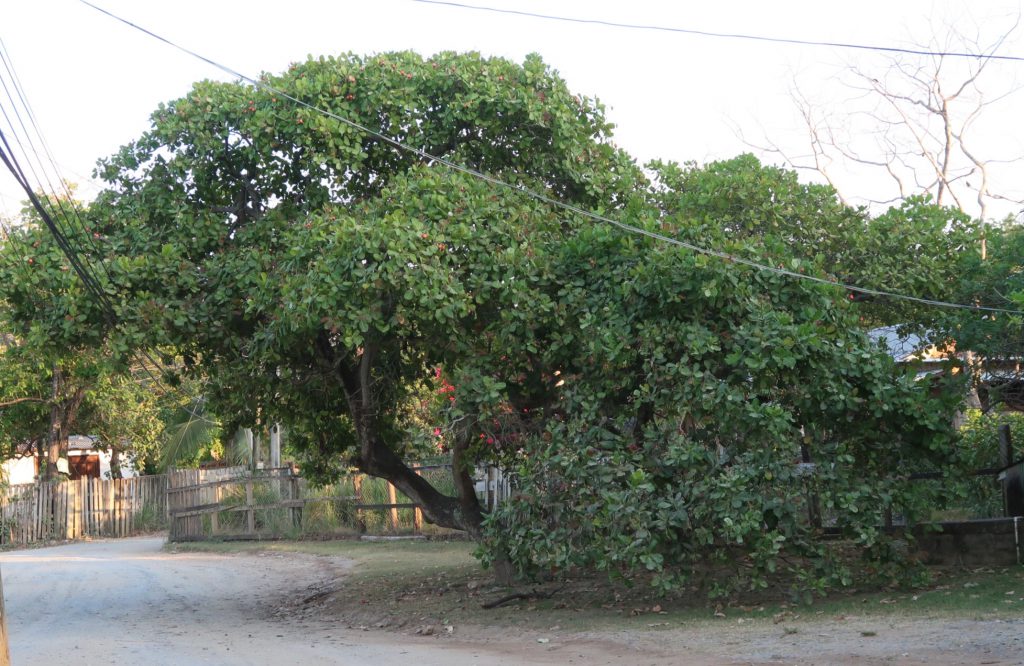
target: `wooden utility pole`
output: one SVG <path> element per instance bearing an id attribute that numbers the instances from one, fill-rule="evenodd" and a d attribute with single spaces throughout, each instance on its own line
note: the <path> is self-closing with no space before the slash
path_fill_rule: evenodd
<path id="1" fill-rule="evenodd" d="M 10 666 L 10 659 L 8 635 L 7 630 L 6 615 L 3 596 L 2 575 L 0 575 L 0 666 Z"/>
<path id="2" fill-rule="evenodd" d="M 246 443 L 250 456 L 250 471 L 255 472 L 257 465 L 257 450 L 256 441 L 252 429 L 248 428 L 244 429 Z"/>
<path id="3" fill-rule="evenodd" d="M 280 424 L 275 424 L 271 427 L 270 434 L 270 468 L 279 468 L 281 465 L 281 428 Z"/>

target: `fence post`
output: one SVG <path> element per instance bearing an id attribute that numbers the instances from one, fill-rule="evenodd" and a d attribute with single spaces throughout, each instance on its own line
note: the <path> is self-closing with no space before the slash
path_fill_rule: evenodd
<path id="1" fill-rule="evenodd" d="M 1007 467 L 1013 463 L 1013 447 L 1010 427 L 1007 423 L 998 427 L 999 441 L 999 453 L 1000 467 Z"/>
<path id="2" fill-rule="evenodd" d="M 245 487 L 246 491 L 247 517 L 247 532 L 251 534 L 255 533 L 255 510 L 254 503 L 253 482 L 250 478 L 246 483 Z"/>
<path id="3" fill-rule="evenodd" d="M 422 511 L 419 506 L 415 506 L 413 515 L 414 523 L 414 531 L 418 533 L 422 532 L 423 524 L 423 516 Z M 414 466 L 413 471 L 418 475 L 423 476 L 419 466 Z"/>
<path id="4" fill-rule="evenodd" d="M 485 498 L 487 509 L 489 512 L 494 510 L 495 507 L 493 481 L 493 467 L 489 465 L 486 466 L 485 482 L 486 486 L 485 491 Z"/>
<path id="5" fill-rule="evenodd" d="M 49 482 L 44 482 L 36 486 L 34 495 L 35 513 L 32 520 L 32 540 L 39 540 L 43 538 L 42 531 L 42 517 L 45 511 L 45 502 L 44 497 L 49 491 Z"/>
<path id="6" fill-rule="evenodd" d="M 251 428 L 246 428 L 244 431 L 247 446 L 250 456 L 250 471 L 254 472 L 257 468 L 257 441 Z"/>
<path id="7" fill-rule="evenodd" d="M 495 467 L 495 505 L 492 509 L 492 511 L 496 509 L 504 503 L 507 498 L 506 495 L 506 479 L 503 470 L 499 467 Z"/>
<path id="8" fill-rule="evenodd" d="M 72 485 L 74 494 L 72 512 L 74 525 L 72 531 L 72 538 L 77 538 L 83 533 L 83 522 L 82 518 L 83 504 L 81 478 L 77 481 L 71 481 L 68 483 Z"/>
<path id="9" fill-rule="evenodd" d="M 169 541 L 176 541 L 179 535 L 178 520 L 176 513 L 180 505 L 180 493 L 176 492 L 172 493 L 168 492 L 166 506 L 169 525 Z M 179 488 L 179 473 L 175 470 L 171 470 L 168 475 L 168 490 Z"/>
<path id="10" fill-rule="evenodd" d="M 359 533 L 363 533 L 367 530 L 365 524 L 362 518 L 362 511 L 358 508 L 362 503 L 362 494 L 361 490 L 362 486 L 362 474 L 357 472 L 353 476 L 353 485 L 356 510 L 355 508 L 356 527 Z"/>
<path id="11" fill-rule="evenodd" d="M 397 494 L 395 486 L 389 482 L 387 483 L 388 499 L 391 506 L 389 511 L 391 520 L 392 530 L 397 531 L 399 526 L 399 512 L 397 506 Z"/>
<path id="12" fill-rule="evenodd" d="M 818 495 L 813 492 L 809 492 L 807 499 L 808 520 L 811 526 L 816 529 L 820 529 L 822 525 L 820 502 Z M 808 465 L 812 462 L 809 449 L 806 444 L 801 444 L 800 450 L 801 454 L 801 462 Z M 891 524 L 891 510 L 887 509 L 886 516 Z"/>
<path id="13" fill-rule="evenodd" d="M 270 466 L 275 469 L 281 467 L 281 428 L 280 424 L 273 424 L 270 430 Z"/>
<path id="14" fill-rule="evenodd" d="M 105 516 L 106 530 L 108 536 L 116 536 L 114 520 L 115 514 L 114 489 L 113 484 L 108 484 L 101 481 L 101 485 L 106 506 Z"/>
<path id="15" fill-rule="evenodd" d="M 290 470 L 289 472 L 290 476 L 289 481 L 290 499 L 295 501 L 300 499 L 300 489 L 298 476 L 292 475 Z M 296 528 L 301 528 L 302 524 L 302 518 L 303 506 L 298 504 L 292 507 L 291 512 L 292 525 Z"/>

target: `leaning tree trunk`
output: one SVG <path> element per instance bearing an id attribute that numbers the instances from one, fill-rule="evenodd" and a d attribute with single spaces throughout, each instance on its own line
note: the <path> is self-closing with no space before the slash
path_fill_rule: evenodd
<path id="1" fill-rule="evenodd" d="M 472 477 L 472 463 L 467 456 L 467 450 L 471 441 L 468 429 L 462 427 L 456 436 L 456 441 L 453 447 L 452 472 L 463 513 L 474 525 L 473 529 L 466 531 L 477 541 L 482 539 L 482 528 L 483 514 Z M 501 585 L 512 585 L 517 581 L 510 559 L 502 553 L 493 558 L 492 569 L 495 575 L 496 582 Z"/>
<path id="2" fill-rule="evenodd" d="M 366 474 L 387 480 L 419 506 L 426 520 L 439 526 L 465 531 L 475 538 L 479 538 L 482 520 L 482 513 L 474 493 L 466 493 L 465 480 L 459 483 L 460 497 L 452 497 L 442 494 L 425 479 L 414 471 L 381 439 L 378 418 L 379 406 L 374 399 L 372 368 L 379 349 L 368 342 L 362 349 L 357 361 L 350 364 L 339 364 L 337 371 L 344 388 L 350 415 L 359 444 L 359 450 L 354 460 L 356 467 Z"/>
<path id="3" fill-rule="evenodd" d="M 420 507 L 426 520 L 439 526 L 464 531 L 475 538 L 479 538 L 482 519 L 482 513 L 474 494 L 472 498 L 462 497 L 452 497 L 442 494 L 425 479 L 413 470 L 385 444 L 381 442 L 376 432 L 365 428 L 359 428 L 361 451 L 355 462 L 358 469 L 367 474 L 384 479 L 392 484 Z"/>
<path id="4" fill-rule="evenodd" d="M 387 480 L 419 506 L 426 520 L 439 526 L 464 531 L 477 542 L 483 538 L 482 525 L 484 513 L 476 493 L 472 475 L 472 464 L 467 455 L 469 437 L 464 433 L 457 434 L 453 450 L 452 473 L 458 495 L 452 498 L 439 492 L 422 477 L 405 464 L 393 451 L 380 441 L 367 417 L 363 415 L 356 422 L 362 448 L 356 466 L 363 472 Z M 497 584 L 510 585 L 517 580 L 509 558 L 495 557 L 492 567 Z"/>
<path id="5" fill-rule="evenodd" d="M 453 497 L 442 494 L 423 477 L 410 468 L 381 438 L 377 416 L 379 407 L 373 397 L 372 369 L 378 350 L 377 346 L 367 342 L 354 363 L 337 363 L 329 344 L 320 345 L 324 358 L 335 368 L 344 388 L 349 412 L 359 444 L 359 450 L 353 462 L 359 470 L 369 475 L 385 479 L 419 506 L 425 520 L 438 526 L 464 531 L 477 541 L 482 538 L 483 511 L 476 495 L 472 477 L 471 463 L 466 456 L 470 436 L 464 431 L 457 434 L 453 454 L 452 472 L 458 495 Z M 507 562 L 498 561 L 495 571 L 502 583 L 511 580 L 511 568 Z"/>

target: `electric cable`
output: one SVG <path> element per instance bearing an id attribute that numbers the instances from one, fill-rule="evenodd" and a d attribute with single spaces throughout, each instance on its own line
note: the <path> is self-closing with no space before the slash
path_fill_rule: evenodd
<path id="1" fill-rule="evenodd" d="M 539 13 L 521 10 L 501 8 L 441 0 L 410 0 L 417 3 L 519 16 L 538 19 L 636 30 L 665 32 L 715 38 L 722 38 L 802 46 L 825 47 L 936 57 L 962 58 L 1024 62 L 1024 57 L 1016 56 L 950 51 L 942 51 L 841 42 L 809 40 L 738 33 L 719 32 L 648 24 L 635 24 L 598 19 L 580 18 Z"/>
<path id="2" fill-rule="evenodd" d="M 42 146 L 43 151 L 71 209 L 70 215 L 65 207 L 65 198 L 58 196 L 53 197 L 67 224 L 65 228 L 77 226 L 86 242 L 97 256 L 101 255 L 99 248 L 91 234 L 78 208 L 73 205 L 73 196 L 66 180 L 62 177 L 53 155 L 36 119 L 34 112 L 27 98 L 4 42 L 0 38 L 0 62 L 2 62 L 13 87 L 34 131 Z M 16 105 L 7 88 L 6 82 L 0 78 L 11 102 L 14 112 L 18 119 L 46 178 L 49 193 L 58 191 L 49 178 L 49 172 L 43 164 L 27 130 Z M 112 277 L 104 262 L 98 261 L 100 267 L 108 281 L 112 281 Z"/>
<path id="3" fill-rule="evenodd" d="M 39 200 L 11 150 L 6 134 L 0 128 L 0 142 L 3 146 L 0 150 L 0 159 L 16 179 L 24 190 L 46 226 L 54 237 L 59 247 L 73 267 L 86 288 L 92 293 L 98 287 L 91 275 L 86 271 L 79 261 L 77 255 L 46 209 Z M 103 303 L 102 294 L 100 294 L 101 304 Z"/>
<path id="4" fill-rule="evenodd" d="M 2 155 L 4 163 L 15 177 L 18 183 L 26 193 L 30 201 L 40 214 L 44 223 L 54 236 L 60 248 L 75 269 L 84 285 L 100 299 L 102 305 L 109 306 L 99 285 L 91 274 L 80 263 L 63 230 L 59 228 L 52 216 L 45 209 L 35 194 L 35 190 L 17 159 L 5 133 L 0 128 L 0 138 L 5 150 Z M 0 106 L 0 110 L 13 131 L 17 131 L 5 107 Z M 18 135 L 14 133 L 14 139 L 23 154 L 27 156 L 28 152 Z M 29 161 L 29 168 L 37 181 L 42 182 L 31 161 Z M 6 92 L 6 82 L 0 81 L 4 86 Z"/>
<path id="5" fill-rule="evenodd" d="M 318 107 L 257 79 L 245 75 L 91 3 L 87 0 L 78 1 L 122 23 L 242 81 L 290 101 L 297 105 L 338 121 L 403 151 L 419 156 L 425 160 L 443 165 L 454 171 L 480 179 L 493 185 L 509 189 L 552 206 L 616 227 L 631 234 L 640 235 L 702 254 L 763 271 L 844 289 L 850 292 L 944 308 L 1018 315 L 1024 315 L 1022 310 L 950 302 L 920 297 L 850 284 L 835 280 L 805 274 L 764 264 L 719 250 L 706 248 L 629 224 L 558 200 L 520 185 L 511 183 L 441 157 L 433 155 L 422 149 L 405 144 L 394 138 L 330 111 Z"/>
<path id="6" fill-rule="evenodd" d="M 78 228 L 95 255 L 102 255 L 77 208 L 70 204 L 72 196 L 41 131 L 2 41 L 0 39 L 0 57 L 11 83 L 49 160 L 51 167 L 62 186 L 74 216 L 69 214 L 52 181 L 18 109 L 18 105 L 7 85 L 7 81 L 0 77 L 0 81 L 28 144 L 28 148 L 23 144 L 15 126 L 5 108 L 0 108 L 23 155 L 34 155 L 44 175 L 48 190 L 40 190 L 54 193 L 53 199 L 64 219 L 64 231 L 59 230 L 57 222 L 42 206 L 28 180 L 5 136 L 0 133 L 8 154 L 3 161 L 13 173 L 53 236 L 58 245 L 74 268 L 86 289 L 98 302 L 108 325 L 114 326 L 118 318 L 113 306 L 100 283 L 79 256 L 67 235 L 67 229 L 74 229 L 76 219 Z M 146 364 L 146 358 L 156 369 L 161 367 L 146 350 L 134 350 L 132 355 L 146 373 L 158 386 L 163 385 Z M 104 262 L 100 261 L 100 265 L 109 282 L 114 281 Z M 37 181 L 42 182 L 30 158 L 29 167 Z"/>
<path id="7" fill-rule="evenodd" d="M 39 200 L 11 149 L 7 137 L 0 128 L 0 160 L 15 177 L 56 242 L 87 290 L 98 302 L 106 326 L 113 327 L 117 321 L 117 315 L 102 288 L 81 262 L 75 250 L 70 244 L 49 213 Z M 138 350 L 131 352 L 143 369 L 158 386 L 163 385 L 139 356 L 140 354 L 149 360 L 156 368 L 160 367 L 145 350 Z"/>

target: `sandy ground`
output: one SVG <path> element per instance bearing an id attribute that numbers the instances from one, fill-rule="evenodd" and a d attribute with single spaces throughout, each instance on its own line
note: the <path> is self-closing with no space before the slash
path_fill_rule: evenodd
<path id="1" fill-rule="evenodd" d="M 349 564 L 344 560 L 295 554 L 225 555 L 192 553 L 170 554 L 162 552 L 163 538 L 137 538 L 86 542 L 0 554 L 12 661 L 15 666 L 75 664 L 217 665 L 288 664 L 383 664 L 444 665 L 550 663 L 600 663 L 606 658 L 623 659 L 630 649 L 591 643 L 571 654 L 540 644 L 497 645 L 469 644 L 439 636 L 422 637 L 345 628 L 325 617 L 278 612 L 309 596 L 310 587 L 336 586 Z"/>
<path id="2" fill-rule="evenodd" d="M 785 624 L 793 634 L 776 625 L 739 625 L 723 620 L 721 624 L 643 632 L 603 632 L 599 634 L 508 634 L 492 628 L 451 636 L 421 636 L 346 628 L 305 602 L 313 589 L 341 587 L 349 563 L 342 559 L 293 554 L 234 555 L 163 553 L 161 537 L 90 542 L 0 554 L 13 664 L 17 666 L 67 664 L 353 664 L 460 665 L 477 664 L 863 664 L 1024 664 L 1024 619 L 983 622 L 917 619 L 819 618 Z M 304 612 L 288 612 L 302 605 Z"/>

